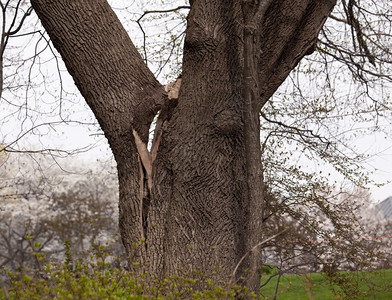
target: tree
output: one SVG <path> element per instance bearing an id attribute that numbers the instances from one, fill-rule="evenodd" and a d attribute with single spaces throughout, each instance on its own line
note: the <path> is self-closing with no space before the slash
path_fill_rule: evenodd
<path id="1" fill-rule="evenodd" d="M 44 261 L 58 262 L 63 261 L 66 249 L 74 259 L 85 259 L 91 255 L 86 251 L 94 245 L 102 245 L 113 257 L 123 255 L 123 249 L 119 240 L 119 234 L 118 227 L 112 225 L 118 223 L 118 212 L 117 205 L 118 199 L 116 174 L 112 171 L 114 167 L 103 164 L 80 175 L 80 168 L 86 169 L 81 161 L 67 160 L 68 169 L 74 171 L 66 174 L 57 166 L 52 166 L 52 158 L 43 156 L 39 153 L 28 157 L 24 154 L 9 154 L 2 152 L 7 155 L 0 156 L 2 171 L 0 179 L 0 266 L 15 271 L 19 268 L 27 271 L 29 267 L 33 267 L 33 271 L 40 271 L 42 261 L 37 259 L 37 252 Z M 37 165 L 31 165 L 31 157 L 36 159 L 41 170 L 36 170 Z M 63 246 L 68 242 L 68 249 Z"/>
<path id="2" fill-rule="evenodd" d="M 336 1 L 191 1 L 185 40 L 181 87 L 178 99 L 167 97 L 163 87 L 150 72 L 107 2 L 59 1 L 32 0 L 32 5 L 64 61 L 76 84 L 97 118 L 108 140 L 117 163 L 120 192 L 120 230 L 130 261 L 139 260 L 154 274 L 186 272 L 196 269 L 212 274 L 216 270 L 218 280 L 228 280 L 239 260 L 248 253 L 235 277 L 256 291 L 259 284 L 261 259 L 259 250 L 250 251 L 254 246 L 262 241 L 261 220 L 263 186 L 259 130 L 259 111 L 303 56 L 314 50 L 318 34 Z M 151 154 L 146 149 L 149 129 L 154 117 L 160 111 Z"/>
<path id="3" fill-rule="evenodd" d="M 69 241 L 70 245 L 70 252 L 74 258 L 87 256 L 87 251 L 94 245 L 105 245 L 108 251 L 110 249 L 113 255 L 121 255 L 122 250 L 118 240 L 118 228 L 112 226 L 117 220 L 116 201 L 118 197 L 116 191 L 115 179 L 114 174 L 106 174 L 89 172 L 88 179 L 75 177 L 72 182 L 67 184 L 63 183 L 60 191 L 55 191 L 50 195 L 52 204 L 50 210 L 54 212 L 45 222 L 48 230 L 54 233 L 62 245 Z"/>
<path id="4" fill-rule="evenodd" d="M 120 226 L 123 240 L 131 262 L 138 260 L 155 275 L 199 269 L 212 274 L 217 267 L 216 279 L 228 280 L 240 259 L 246 257 L 236 274 L 236 280 L 257 290 L 261 261 L 259 248 L 252 248 L 262 241 L 262 215 L 264 192 L 259 131 L 260 126 L 259 113 L 278 87 L 302 58 L 314 50 L 318 34 L 336 1 L 213 1 L 191 0 L 185 40 L 180 94 L 167 93 L 146 66 L 113 12 L 105 1 L 57 1 L 33 0 L 32 4 L 79 89 L 94 113 L 110 144 L 117 163 L 120 191 Z M 367 55 L 364 32 L 353 15 L 355 1 L 349 1 L 349 5 L 343 4 L 358 37 L 363 38 L 359 48 Z M 159 111 L 159 115 L 151 154 L 146 147 L 151 122 Z"/>
<path id="5" fill-rule="evenodd" d="M 20 269 L 28 270 L 30 268 L 36 271 L 41 271 L 41 264 L 38 253 L 42 254 L 44 251 L 46 258 L 48 258 L 58 251 L 46 251 L 46 247 L 50 246 L 54 241 L 54 236 L 53 232 L 47 230 L 47 225 L 43 223 L 38 223 L 33 220 L 20 215 L 16 216 L 4 214 L 0 214 L 1 225 L 0 228 L 0 266 L 2 270 L 6 268 L 13 271 Z"/>

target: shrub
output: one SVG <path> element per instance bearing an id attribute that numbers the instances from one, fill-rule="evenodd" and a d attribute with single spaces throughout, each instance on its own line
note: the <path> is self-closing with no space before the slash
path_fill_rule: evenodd
<path id="1" fill-rule="evenodd" d="M 185 299 L 233 299 L 239 294 L 247 298 L 256 298 L 248 290 L 238 286 L 229 287 L 227 283 L 217 283 L 210 279 L 195 272 L 188 277 L 170 276 L 163 278 L 155 278 L 147 273 L 132 274 L 123 268 L 114 267 L 108 261 L 109 253 L 104 251 L 104 246 L 95 246 L 88 260 L 74 262 L 68 250 L 65 261 L 61 264 L 47 264 L 38 270 L 25 270 L 21 269 L 15 272 L 5 270 L 1 271 L 6 274 L 9 284 L 0 291 L 0 298 L 15 299 Z"/>

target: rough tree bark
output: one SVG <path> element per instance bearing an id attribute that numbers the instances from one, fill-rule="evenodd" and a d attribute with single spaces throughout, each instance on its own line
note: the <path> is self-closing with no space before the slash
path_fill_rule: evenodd
<path id="1" fill-rule="evenodd" d="M 138 260 L 154 274 L 159 275 L 200 270 L 220 280 L 229 280 L 238 261 L 248 253 L 235 275 L 235 280 L 258 291 L 262 259 L 258 250 L 249 253 L 251 248 L 262 240 L 261 212 L 263 204 L 263 185 L 259 133 L 259 111 L 302 57 L 312 52 L 320 30 L 335 4 L 335 0 L 192 0 L 185 40 L 182 83 L 178 99 L 169 99 L 163 88 L 146 66 L 113 11 L 105 0 L 31 0 L 32 5 L 64 61 L 76 84 L 97 118 L 108 140 L 117 163 L 120 194 L 120 228 L 123 242 L 131 261 Z M 151 121 L 160 110 L 159 128 L 156 132 L 154 153 L 148 153 L 145 146 Z"/>

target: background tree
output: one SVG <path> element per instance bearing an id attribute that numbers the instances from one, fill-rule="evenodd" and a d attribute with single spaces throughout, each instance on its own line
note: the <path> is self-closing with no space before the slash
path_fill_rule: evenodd
<path id="1" fill-rule="evenodd" d="M 86 178 L 73 179 L 71 183 L 64 185 L 61 190 L 54 192 L 51 196 L 52 203 L 50 210 L 55 212 L 51 218 L 47 220 L 46 224 L 49 231 L 54 232 L 62 246 L 66 242 L 70 242 L 70 251 L 74 258 L 86 256 L 88 250 L 94 245 L 103 245 L 115 255 L 122 255 L 122 250 L 119 240 L 118 228 L 112 225 L 118 223 L 116 204 L 118 200 L 118 196 L 116 188 L 117 181 L 113 174 L 105 174 L 107 175 L 89 173 Z"/>
<path id="2" fill-rule="evenodd" d="M 0 218 L 1 222 L 0 233 L 0 267 L 2 271 L 6 268 L 13 271 L 20 270 L 27 270 L 30 268 L 33 270 L 40 270 L 41 265 L 39 258 L 36 254 L 44 252 L 44 248 L 52 243 L 53 243 L 53 233 L 47 230 L 47 228 L 44 223 L 36 223 L 31 219 L 21 216 L 13 216 L 1 213 Z M 56 251 L 46 251 L 48 258 Z"/>
<path id="3" fill-rule="evenodd" d="M 356 1 L 341 1 L 335 8 L 320 34 L 317 50 L 313 55 L 305 58 L 262 110 L 263 159 L 266 188 L 265 227 L 275 233 L 286 225 L 294 223 L 289 230 L 280 236 L 278 245 L 271 243 L 276 251 L 282 245 L 286 254 L 282 256 L 283 270 L 297 266 L 293 258 L 301 258 L 310 248 L 315 256 L 323 255 L 338 268 L 358 268 L 374 266 L 374 261 L 380 258 L 379 244 L 385 241 L 373 239 L 376 233 L 368 228 L 360 218 L 364 195 L 353 188 L 353 184 L 362 187 L 369 184 L 369 174 L 364 166 L 367 156 L 359 149 L 354 147 L 355 140 L 367 133 L 390 138 L 390 121 L 383 117 L 390 115 L 389 89 L 390 85 L 389 67 L 390 55 L 386 49 L 391 38 L 389 16 L 390 4 L 384 1 L 363 4 Z M 318 171 L 311 165 L 321 165 L 322 174 Z M 322 241 L 319 245 L 313 242 L 306 244 L 311 239 Z M 365 204 L 370 219 L 374 216 Z M 356 23 L 355 28 L 350 27 L 352 18 Z M 368 57 L 369 52 L 378 54 L 372 58 Z M 358 42 L 360 35 L 367 42 Z M 303 237 L 297 228 L 306 233 Z M 285 246 L 285 240 L 291 242 Z M 357 262 L 355 258 L 362 257 Z"/>
<path id="4" fill-rule="evenodd" d="M 90 257 L 87 251 L 94 245 L 102 245 L 115 256 L 123 255 L 123 249 L 120 245 L 118 228 L 112 224 L 118 224 L 118 212 L 117 207 L 118 197 L 116 176 L 107 165 L 103 166 L 78 175 L 76 171 L 67 174 L 55 167 L 48 168 L 51 164 L 52 158 L 42 159 L 42 154 L 36 154 L 37 158 L 41 159 L 39 166 L 45 169 L 45 176 L 39 171 L 29 165 L 30 160 L 22 154 L 8 154 L 8 160 L 2 167 L 10 172 L 1 176 L 0 183 L 7 187 L 0 190 L 1 209 L 0 214 L 1 221 L 0 228 L 0 266 L 14 271 L 21 269 L 26 271 L 30 269 L 39 271 L 42 264 L 37 258 L 37 253 L 48 261 L 55 262 L 62 262 L 65 254 L 65 243 L 69 243 L 68 250 L 74 259 Z M 77 162 L 68 159 L 68 168 L 73 169 L 71 165 Z M 77 161 L 79 169 L 82 162 Z M 20 155 L 24 159 L 17 159 Z M 22 161 L 28 162 L 22 165 Z"/>

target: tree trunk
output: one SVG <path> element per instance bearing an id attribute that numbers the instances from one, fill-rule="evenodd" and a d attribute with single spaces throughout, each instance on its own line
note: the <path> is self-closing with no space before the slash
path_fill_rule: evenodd
<path id="1" fill-rule="evenodd" d="M 335 3 L 331 0 L 300 0 L 228 1 L 194 0 L 189 14 L 184 49 L 183 74 L 178 99 L 169 99 L 163 89 L 145 65 L 125 31 L 106 1 L 60 0 L 30 0 L 33 6 L 79 88 L 98 120 L 108 140 L 117 163 L 120 194 L 120 228 L 123 241 L 131 262 L 138 260 L 155 275 L 183 273 L 199 270 L 219 280 L 229 281 L 241 257 L 246 256 L 240 265 L 233 280 L 258 292 L 262 259 L 257 248 L 251 252 L 252 247 L 262 241 L 261 213 L 263 202 L 263 183 L 260 152 L 259 111 L 303 56 L 309 53 L 316 43 L 318 33 Z M 148 137 L 148 130 L 154 116 L 161 109 L 152 154 L 145 149 Z"/>

